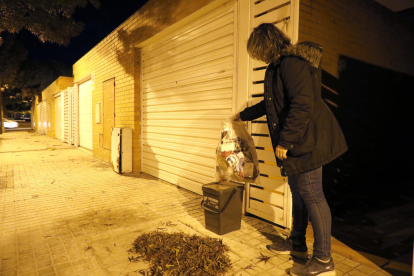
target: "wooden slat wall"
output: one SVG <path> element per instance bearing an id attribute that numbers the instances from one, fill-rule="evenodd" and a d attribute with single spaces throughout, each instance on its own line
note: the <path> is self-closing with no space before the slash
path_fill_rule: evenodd
<path id="1" fill-rule="evenodd" d="M 68 88 L 63 91 L 64 107 L 63 105 L 64 113 L 64 119 L 63 117 L 64 123 L 64 136 L 63 138 L 66 143 L 71 144 L 71 138 L 70 140 L 71 134 L 71 127 L 70 129 L 71 123 L 71 99 L 72 97 L 71 92 L 71 88 Z"/>
<path id="2" fill-rule="evenodd" d="M 160 40 L 142 48 L 142 151 L 142 171 L 202 195 L 201 185 L 214 181 L 216 161 L 215 153 L 220 137 L 221 122 L 234 113 L 234 108 L 236 49 L 235 44 L 236 4 L 230 4 L 224 5 L 192 22 L 181 29 L 160 39 Z"/>
<path id="3" fill-rule="evenodd" d="M 71 144 L 78 146 L 78 126 L 77 121 L 78 107 L 77 94 L 76 90 L 73 90 L 72 93 L 72 107 L 71 105 L 72 111 L 72 116 L 71 118 L 72 124 L 71 133 L 72 131 L 71 140 Z"/>
<path id="4" fill-rule="evenodd" d="M 68 87 L 68 88 L 64 90 L 64 141 L 69 144 L 73 144 L 73 120 L 74 122 L 73 113 L 73 108 L 74 87 Z"/>
<path id="5" fill-rule="evenodd" d="M 47 124 L 47 116 L 46 101 L 42 101 L 40 104 L 40 120 L 39 127 L 40 129 L 39 134 L 46 134 Z"/>
<path id="6" fill-rule="evenodd" d="M 276 166 L 276 162 L 265 116 L 251 122 L 251 133 L 256 145 L 260 166 L 261 177 L 260 178 L 260 184 L 254 185 L 250 185 L 248 193 L 249 201 L 246 211 L 281 225 L 289 227 L 291 214 L 290 207 L 290 194 L 286 177 L 282 177 L 280 173 L 280 169 Z M 291 0 L 273 0 L 257 1 L 251 0 L 252 13 L 251 16 L 251 30 L 262 23 L 272 23 L 292 38 L 293 32 L 291 16 L 293 15 Z M 250 84 L 248 105 L 251 106 L 258 103 L 263 100 L 263 94 L 264 90 L 263 85 L 267 64 L 256 60 L 252 60 L 251 64 L 251 84 Z"/>

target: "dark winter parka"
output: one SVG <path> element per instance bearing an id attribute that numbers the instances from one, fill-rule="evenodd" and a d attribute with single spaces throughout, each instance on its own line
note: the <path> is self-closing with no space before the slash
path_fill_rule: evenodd
<path id="1" fill-rule="evenodd" d="M 267 115 L 267 121 L 274 151 L 277 145 L 288 149 L 287 158 L 283 162 L 277 158 L 278 166 L 282 168 L 284 175 L 292 175 L 310 171 L 326 164 L 337 158 L 348 149 L 342 132 L 336 119 L 329 108 L 321 98 L 321 69 L 320 65 L 322 54 L 321 48 L 316 44 L 308 42 L 305 42 L 290 46 L 282 50 L 277 61 L 269 65 L 265 73 L 264 92 L 264 100 L 257 104 L 247 108 L 239 114 L 243 121 L 250 121 Z"/>

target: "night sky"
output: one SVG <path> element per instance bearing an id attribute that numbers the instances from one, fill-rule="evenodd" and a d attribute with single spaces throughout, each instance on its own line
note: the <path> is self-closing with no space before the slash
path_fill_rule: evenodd
<path id="1" fill-rule="evenodd" d="M 74 16 L 75 19 L 84 23 L 85 25 L 84 31 L 78 36 L 72 39 L 71 43 L 67 47 L 49 43 L 41 43 L 37 38 L 26 31 L 21 32 L 24 39 L 25 45 L 29 52 L 30 59 L 37 60 L 57 60 L 71 66 L 103 39 L 130 16 L 142 7 L 149 0 L 101 0 L 101 8 L 95 9 L 92 5 L 88 4 L 85 8 L 77 10 Z M 386 5 L 391 9 L 392 7 L 386 4 L 388 0 L 380 0 L 381 4 Z M 413 1 L 411 0 L 392 0 L 396 2 Z"/>
<path id="2" fill-rule="evenodd" d="M 92 5 L 88 4 L 84 9 L 78 9 L 74 16 L 75 19 L 84 23 L 85 25 L 83 32 L 78 36 L 72 39 L 71 43 L 67 47 L 56 44 L 39 42 L 38 38 L 26 31 L 22 32 L 26 49 L 29 51 L 29 58 L 35 60 L 55 60 L 60 61 L 68 65 L 72 65 L 102 40 L 130 16 L 142 7 L 149 0 L 101 0 L 101 8 L 95 9 Z"/>

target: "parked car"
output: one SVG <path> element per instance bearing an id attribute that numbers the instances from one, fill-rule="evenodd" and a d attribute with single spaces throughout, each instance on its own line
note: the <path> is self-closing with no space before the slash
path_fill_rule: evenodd
<path id="1" fill-rule="evenodd" d="M 17 128 L 19 126 L 18 122 L 14 121 L 9 119 L 3 118 L 4 126 L 4 128 L 9 128 L 9 129 L 13 128 Z"/>

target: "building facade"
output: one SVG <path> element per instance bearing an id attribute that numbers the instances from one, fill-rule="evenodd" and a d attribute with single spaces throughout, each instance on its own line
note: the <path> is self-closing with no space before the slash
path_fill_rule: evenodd
<path id="1" fill-rule="evenodd" d="M 340 107 L 340 91 L 332 83 L 339 78 L 348 58 L 414 75 L 414 57 L 409 45 L 414 45 L 412 31 L 393 13 L 372 0 L 299 0 L 201 0 L 197 1 L 177 0 L 150 0 L 141 8 L 73 65 L 74 85 L 78 104 L 79 141 L 74 144 L 88 150 L 95 156 L 109 162 L 111 158 L 111 131 L 112 127 L 129 128 L 133 129 L 133 173 L 145 172 L 197 193 L 201 193 L 201 185 L 214 181 L 215 169 L 215 149 L 219 143 L 221 122 L 247 106 L 253 105 L 263 99 L 263 81 L 266 64 L 249 59 L 245 49 L 248 36 L 253 28 L 264 22 L 273 23 L 290 36 L 293 43 L 300 41 L 312 41 L 323 45 L 324 54 L 322 65 L 326 77 L 323 86 L 325 100 L 334 111 Z M 261 165 L 260 185 L 246 185 L 246 211 L 285 226 L 291 225 L 290 193 L 286 178 L 281 176 L 276 164 L 265 119 L 261 118 L 247 125 L 255 141 Z"/>
<path id="2" fill-rule="evenodd" d="M 32 125 L 32 129 L 41 134 L 45 134 L 51 137 L 61 139 L 62 135 L 63 113 L 61 112 L 63 109 L 63 103 L 62 98 L 60 94 L 61 91 L 69 87 L 73 86 L 73 78 L 69 77 L 61 76 L 52 83 L 45 89 L 42 92 L 42 96 L 36 96 L 34 101 L 32 103 L 31 117 Z M 58 120 L 56 123 L 56 119 Z"/>

